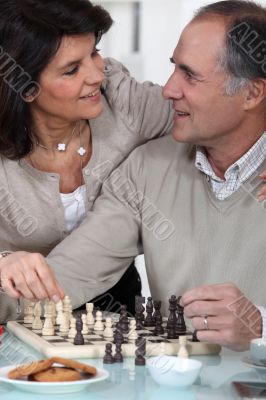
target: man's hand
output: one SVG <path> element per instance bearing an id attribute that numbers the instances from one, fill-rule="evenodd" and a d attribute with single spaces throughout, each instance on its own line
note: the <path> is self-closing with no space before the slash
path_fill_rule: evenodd
<path id="1" fill-rule="evenodd" d="M 0 280 L 1 286 L 5 293 L 11 297 L 16 298 L 22 296 L 27 299 L 32 301 L 37 300 L 50 299 L 56 302 L 60 299 L 64 297 L 64 293 L 56 280 L 53 272 L 42 255 L 37 253 L 30 253 L 20 251 L 22 252 L 15 252 L 0 260 Z"/>
<path id="2" fill-rule="evenodd" d="M 180 303 L 184 308 L 184 312 L 185 316 L 191 319 L 194 327 L 197 331 L 197 336 L 200 341 L 216 343 L 237 351 L 243 351 L 249 349 L 250 340 L 257 337 L 261 337 L 262 333 L 262 319 L 259 310 L 243 294 L 233 283 L 221 284 L 197 287 L 185 293 L 182 297 Z M 207 316 L 207 321 L 203 321 Z"/>

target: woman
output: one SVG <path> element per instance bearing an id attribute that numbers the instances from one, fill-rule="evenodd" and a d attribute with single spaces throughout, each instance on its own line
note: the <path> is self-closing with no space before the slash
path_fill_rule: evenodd
<path id="1" fill-rule="evenodd" d="M 120 64 L 111 60 L 104 62 L 98 52 L 97 45 L 102 35 L 110 28 L 112 21 L 108 13 L 99 6 L 93 6 L 88 0 L 7 0 L 0 5 L 0 43 L 1 47 L 0 62 L 1 75 L 0 90 L 0 142 L 1 164 L 0 172 L 1 182 L 0 250 L 15 251 L 5 262 L 12 273 L 14 286 L 19 289 L 25 280 L 28 285 L 28 290 L 21 290 L 21 294 L 28 299 L 49 297 L 49 288 L 44 292 L 36 282 L 36 273 L 29 268 L 27 260 L 32 253 L 46 255 L 83 220 L 87 211 L 91 209 L 104 180 L 117 165 L 137 146 L 152 138 L 169 131 L 171 123 L 171 105 L 162 99 L 160 87 L 149 84 L 138 85 Z M 109 293 L 118 300 L 128 304 L 129 309 L 133 312 L 135 294 L 140 294 L 140 284 L 138 275 L 133 264 L 120 283 Z M 12 266 L 17 263 L 25 263 L 23 273 Z M 63 295 L 59 287 L 58 293 Z"/>
<path id="2" fill-rule="evenodd" d="M 172 117 L 171 104 L 164 101 L 161 95 L 161 88 L 147 83 L 141 85 L 135 82 L 120 64 L 111 60 L 104 63 L 97 50 L 97 45 L 102 34 L 108 30 L 112 22 L 107 12 L 85 0 L 7 0 L 0 7 L 0 68 L 1 72 L 0 93 L 0 143 L 1 163 L 0 174 L 1 180 L 0 251 L 9 250 L 15 252 L 0 262 L 0 274 L 3 286 L 7 293 L 15 297 L 22 295 L 29 299 L 58 298 L 64 294 L 54 279 L 53 286 L 46 285 L 46 273 L 36 265 L 42 264 L 42 257 L 37 254 L 46 255 L 75 228 L 83 221 L 87 210 L 91 209 L 100 191 L 103 181 L 118 164 L 137 146 L 152 138 L 170 131 Z M 139 292 L 138 277 L 132 265 L 123 279 L 110 295 L 119 293 L 118 300 L 125 304 L 127 296 L 129 309 L 133 312 L 134 295 Z M 112 296 L 102 296 L 108 303 Z M 4 280 L 8 272 L 13 278 Z"/>

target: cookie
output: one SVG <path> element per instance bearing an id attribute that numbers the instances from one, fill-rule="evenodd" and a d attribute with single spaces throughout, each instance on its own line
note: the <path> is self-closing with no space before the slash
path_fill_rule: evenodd
<path id="1" fill-rule="evenodd" d="M 29 376 L 29 380 L 40 382 L 62 382 L 73 381 L 77 381 L 81 379 L 81 376 L 79 372 L 75 370 L 70 368 L 60 367 L 50 367 L 50 368 L 44 371 L 32 374 Z"/>
<path id="2" fill-rule="evenodd" d="M 82 363 L 76 361 L 71 359 L 72 360 L 59 357 L 53 357 L 52 359 L 54 363 L 57 363 L 67 367 L 79 370 L 93 376 L 96 375 L 97 371 L 97 370 L 95 367 Z"/>
<path id="3" fill-rule="evenodd" d="M 19 366 L 13 370 L 11 370 L 8 374 L 8 378 L 11 379 L 18 379 L 25 376 L 36 373 L 46 370 L 53 364 L 53 360 L 51 359 L 47 359 L 45 360 L 40 360 L 31 362 L 33 363 L 28 364 L 24 364 Z"/>

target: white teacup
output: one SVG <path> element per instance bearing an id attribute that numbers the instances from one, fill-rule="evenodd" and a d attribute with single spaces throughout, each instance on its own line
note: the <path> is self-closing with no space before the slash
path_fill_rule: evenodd
<path id="1" fill-rule="evenodd" d="M 266 337 L 262 338 L 259 338 L 251 340 L 250 345 L 250 353 L 254 361 L 266 366 Z"/>

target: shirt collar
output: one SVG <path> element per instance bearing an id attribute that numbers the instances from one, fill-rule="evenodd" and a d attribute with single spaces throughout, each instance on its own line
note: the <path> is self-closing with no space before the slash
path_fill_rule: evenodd
<path id="1" fill-rule="evenodd" d="M 233 173 L 238 173 L 239 179 L 241 183 L 247 180 L 256 170 L 260 166 L 264 160 L 266 155 L 266 130 L 257 142 L 238 160 L 227 169 L 225 173 L 225 180 Z M 197 146 L 196 153 L 195 165 L 197 169 L 198 169 L 215 180 L 219 182 L 225 181 L 217 176 L 213 170 L 207 158 L 205 150 L 203 146 Z"/>

